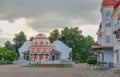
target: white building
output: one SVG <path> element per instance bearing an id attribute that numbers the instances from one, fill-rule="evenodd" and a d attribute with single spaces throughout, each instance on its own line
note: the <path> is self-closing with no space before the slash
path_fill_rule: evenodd
<path id="1" fill-rule="evenodd" d="M 71 59 L 70 56 L 71 54 L 70 53 L 72 52 L 72 48 L 70 48 L 62 42 L 60 41 L 54 41 L 52 44 L 53 49 L 60 52 L 60 60 L 67 60 Z"/>
<path id="2" fill-rule="evenodd" d="M 19 53 L 19 60 L 24 60 L 25 59 L 24 54 L 25 52 L 29 51 L 29 47 L 30 47 L 32 42 L 31 41 L 28 41 L 24 42 L 24 44 L 18 49 Z"/>
<path id="3" fill-rule="evenodd" d="M 72 48 L 69 47 L 62 42 L 58 40 L 56 41 L 55 41 L 51 44 L 52 46 L 51 58 L 49 60 L 59 60 L 57 59 L 62 60 L 72 60 L 70 52 L 71 53 L 72 52 Z M 30 56 L 29 58 L 30 55 L 29 53 L 30 51 L 30 47 L 32 42 L 31 41 L 27 41 L 18 49 L 20 50 L 18 50 L 20 55 L 19 60 L 30 60 Z M 56 52 L 61 54 L 57 57 L 55 53 L 57 53 Z M 26 54 L 27 54 L 27 55 L 26 56 Z M 54 58 L 55 59 L 53 59 L 53 58 Z"/>

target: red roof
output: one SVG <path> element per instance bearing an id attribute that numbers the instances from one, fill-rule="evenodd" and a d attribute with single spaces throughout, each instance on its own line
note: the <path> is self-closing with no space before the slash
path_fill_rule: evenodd
<path id="1" fill-rule="evenodd" d="M 114 12 L 120 5 L 120 0 L 119 3 L 118 1 L 114 7 Z"/>
<path id="2" fill-rule="evenodd" d="M 120 0 L 103 0 L 102 5 L 103 6 L 115 6 L 118 1 L 120 1 Z"/>

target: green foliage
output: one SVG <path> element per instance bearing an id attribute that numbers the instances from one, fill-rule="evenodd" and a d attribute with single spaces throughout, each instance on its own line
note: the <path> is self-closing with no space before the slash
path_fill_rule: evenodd
<path id="1" fill-rule="evenodd" d="M 86 48 L 85 51 L 89 51 L 89 50 L 91 46 L 91 45 L 95 45 L 94 39 L 90 36 L 86 36 L 88 37 L 85 37 L 85 41 L 84 46 Z"/>
<path id="2" fill-rule="evenodd" d="M 75 61 L 79 61 L 80 63 L 81 60 L 81 56 L 77 51 L 75 54 Z"/>
<path id="3" fill-rule="evenodd" d="M 72 53 L 72 58 L 74 61 L 78 60 L 78 55 L 79 57 L 79 62 L 81 59 L 80 55 L 81 57 L 80 52 L 81 51 L 82 51 L 81 47 L 82 49 L 84 42 L 84 36 L 83 38 L 82 33 L 81 29 L 80 31 L 78 27 L 72 28 L 70 28 L 70 29 L 66 27 L 67 28 L 63 28 L 65 29 L 61 31 L 61 35 L 60 40 L 64 42 L 64 43 L 70 47 L 71 47 L 73 52 Z M 76 57 L 76 55 L 77 55 L 77 56 Z"/>
<path id="4" fill-rule="evenodd" d="M 60 34 L 58 29 L 53 30 L 50 34 L 50 37 L 49 38 L 51 42 L 52 42 L 59 39 Z"/>
<path id="5" fill-rule="evenodd" d="M 71 64 L 30 64 L 25 67 L 59 67 L 57 68 L 61 67 L 59 68 L 63 67 L 65 68 L 68 67 L 73 67 L 75 65 Z"/>
<path id="6" fill-rule="evenodd" d="M 4 44 L 7 49 L 10 50 L 15 50 L 13 43 L 12 45 L 10 41 L 6 41 Z"/>
<path id="7" fill-rule="evenodd" d="M 29 41 L 33 41 L 34 37 L 30 37 Z"/>
<path id="8" fill-rule="evenodd" d="M 89 64 L 93 64 L 94 66 L 97 62 L 97 60 L 95 56 L 89 56 L 87 60 L 88 65 Z"/>
<path id="9" fill-rule="evenodd" d="M 21 33 L 15 34 L 15 36 L 13 40 L 16 52 L 17 50 L 18 52 L 18 48 L 20 48 L 22 44 L 26 41 L 26 36 L 23 31 L 19 32 Z"/>
<path id="10" fill-rule="evenodd" d="M 97 65 L 102 65 L 107 64 L 107 62 L 97 62 Z"/>
<path id="11" fill-rule="evenodd" d="M 1 52 L 0 56 L 0 60 L 3 62 L 12 62 L 18 58 L 18 55 L 15 51 L 11 50 L 6 49 L 8 48 L 3 47 L 1 48 L 0 49 L 0 54 Z"/>
<path id="12" fill-rule="evenodd" d="M 82 31 L 81 30 L 80 31 L 78 27 L 70 28 L 66 27 L 61 31 L 60 35 L 59 34 L 55 34 L 55 31 L 53 31 L 49 38 L 51 42 L 52 40 L 52 42 L 55 41 L 57 39 L 61 40 L 63 42 L 68 46 L 72 48 L 72 57 L 73 61 L 86 62 L 88 57 L 88 56 L 92 55 L 90 52 L 90 47 L 95 44 L 94 39 L 90 36 L 85 37 L 82 35 Z M 58 35 L 60 36 L 59 37 L 57 36 L 54 35 Z"/>

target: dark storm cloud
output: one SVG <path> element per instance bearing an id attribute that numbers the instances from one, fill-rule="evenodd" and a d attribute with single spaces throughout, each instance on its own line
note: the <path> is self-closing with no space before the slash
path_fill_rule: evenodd
<path id="1" fill-rule="evenodd" d="M 0 5 L 0 19 L 9 20 L 13 20 L 17 18 L 24 17 L 28 19 L 28 20 L 32 18 L 35 20 L 33 23 L 30 23 L 32 28 L 38 31 L 45 31 L 54 28 L 62 28 L 66 26 L 75 26 L 76 24 L 71 21 L 74 20 L 78 21 L 77 20 L 81 23 L 76 25 L 91 24 L 95 24 L 95 25 L 99 23 L 100 21 L 100 11 L 99 13 L 100 8 L 100 4 L 102 0 L 1 0 Z"/>

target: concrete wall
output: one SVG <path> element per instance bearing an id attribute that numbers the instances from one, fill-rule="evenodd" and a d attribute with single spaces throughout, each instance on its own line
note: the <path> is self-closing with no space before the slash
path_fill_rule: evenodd
<path id="1" fill-rule="evenodd" d="M 60 55 L 60 59 L 65 60 L 69 59 L 70 55 L 70 52 L 72 52 L 72 48 L 70 48 L 62 42 L 60 41 L 54 41 L 52 44 L 53 49 L 60 52 L 61 54 Z"/>
<path id="2" fill-rule="evenodd" d="M 108 62 L 113 62 L 113 53 L 111 48 L 111 50 L 109 49 L 105 49 L 104 56 L 104 61 L 110 63 Z"/>
<path id="3" fill-rule="evenodd" d="M 27 42 L 23 42 L 25 43 L 18 49 L 20 57 L 19 55 L 19 59 L 21 60 L 25 59 L 23 57 L 23 52 L 29 51 L 29 48 L 31 44 L 31 41 L 25 41 Z"/>

